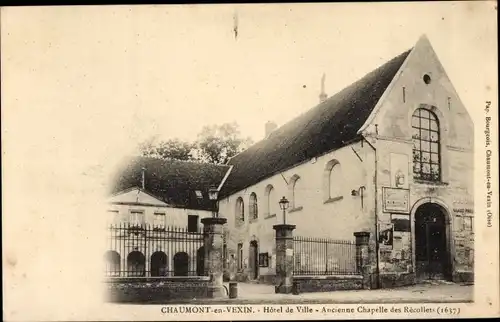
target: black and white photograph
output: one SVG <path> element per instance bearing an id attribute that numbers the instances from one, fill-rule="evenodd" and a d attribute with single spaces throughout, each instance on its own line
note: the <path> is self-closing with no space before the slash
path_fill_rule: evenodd
<path id="1" fill-rule="evenodd" d="M 1 8 L 2 118 L 2 166 L 4 314 L 9 320 L 131 320 L 194 320 L 479 317 L 499 317 L 498 220 L 497 47 L 496 2 L 492 1 L 435 2 L 248 4 L 124 5 Z"/>

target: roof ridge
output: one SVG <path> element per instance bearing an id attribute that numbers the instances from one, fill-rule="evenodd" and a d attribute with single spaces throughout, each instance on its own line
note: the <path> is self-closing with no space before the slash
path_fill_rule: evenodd
<path id="1" fill-rule="evenodd" d="M 221 195 L 226 195 L 246 188 L 272 175 L 302 163 L 306 160 L 340 148 L 351 142 L 358 135 L 357 131 L 369 116 L 408 55 L 411 49 L 394 57 L 380 65 L 352 83 L 347 85 L 330 97 L 296 116 L 292 119 L 275 130 L 273 135 L 259 141 L 229 160 L 228 164 L 235 166 L 224 187 Z"/>

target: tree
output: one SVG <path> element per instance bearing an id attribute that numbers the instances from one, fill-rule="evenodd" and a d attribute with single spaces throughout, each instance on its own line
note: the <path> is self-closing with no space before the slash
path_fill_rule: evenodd
<path id="1" fill-rule="evenodd" d="M 140 144 L 139 148 L 142 156 L 153 157 L 165 159 L 185 160 L 192 160 L 194 159 L 192 155 L 194 147 L 195 147 L 193 143 L 185 142 L 178 139 L 177 138 L 164 141 L 156 142 L 156 138 L 153 137 Z"/>
<path id="2" fill-rule="evenodd" d="M 242 138 L 237 123 L 233 122 L 220 125 L 205 126 L 198 135 L 198 139 L 194 143 L 178 140 L 180 139 L 171 139 L 164 141 L 158 141 L 155 136 L 141 143 L 139 147 L 141 155 L 151 157 L 155 157 L 164 159 L 187 160 L 192 160 L 218 164 L 224 164 L 232 157 L 245 149 L 252 144 L 251 138 Z"/>
<path id="3" fill-rule="evenodd" d="M 233 122 L 234 123 L 227 123 L 220 125 L 205 126 L 198 135 L 197 146 L 199 154 L 199 158 L 204 161 L 217 164 L 225 164 L 232 157 L 238 153 L 246 149 L 253 141 L 249 138 L 242 138 L 237 123 Z"/>
<path id="4" fill-rule="evenodd" d="M 164 159 L 189 160 L 193 159 L 192 152 L 193 154 L 194 144 L 187 142 L 182 141 L 178 139 L 171 139 L 169 140 L 160 142 L 156 149 L 158 156 Z"/>

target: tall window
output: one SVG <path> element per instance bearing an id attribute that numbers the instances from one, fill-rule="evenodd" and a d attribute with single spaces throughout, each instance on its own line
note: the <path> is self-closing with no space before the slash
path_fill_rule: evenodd
<path id="1" fill-rule="evenodd" d="M 440 140 L 439 121 L 434 113 L 424 108 L 419 108 L 414 113 L 412 117 L 412 129 L 413 151 L 413 170 L 414 178 L 424 180 L 437 181 L 441 180 L 440 155 Z"/>
<path id="2" fill-rule="evenodd" d="M 273 186 L 269 184 L 266 188 L 265 193 L 266 201 L 266 215 L 269 216 L 275 215 L 275 206 L 278 202 L 279 201 L 275 199 L 275 190 Z"/>
<path id="3" fill-rule="evenodd" d="M 250 196 L 249 202 L 249 206 L 250 218 L 254 220 L 256 220 L 258 217 L 258 213 L 257 198 L 256 194 L 252 192 Z"/>
<path id="4" fill-rule="evenodd" d="M 198 230 L 198 222 L 199 216 L 197 215 L 188 215 L 188 232 L 197 232 Z"/>
<path id="5" fill-rule="evenodd" d="M 337 164 L 332 167 L 329 174 L 329 196 L 330 198 L 334 198 L 340 196 L 341 196 L 341 187 L 344 183 L 342 182 L 341 173 L 341 165 L 337 163 Z"/>
<path id="6" fill-rule="evenodd" d="M 302 192 L 300 187 L 301 185 L 301 180 L 299 176 L 297 175 L 293 175 L 289 183 L 291 187 L 291 203 L 290 205 L 292 209 L 297 209 L 301 207 L 301 202 L 300 198 L 301 196 L 301 192 Z"/>
<path id="7" fill-rule="evenodd" d="M 240 197 L 239 197 L 236 202 L 236 224 L 240 224 L 244 222 L 245 218 L 244 217 L 244 203 L 242 198 Z"/>

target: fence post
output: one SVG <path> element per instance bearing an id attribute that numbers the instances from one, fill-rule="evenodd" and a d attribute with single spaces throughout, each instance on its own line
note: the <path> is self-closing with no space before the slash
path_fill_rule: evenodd
<path id="1" fill-rule="evenodd" d="M 222 254 L 223 244 L 223 225 L 227 222 L 227 218 L 215 217 L 202 218 L 201 221 L 204 225 L 203 230 L 204 231 L 205 251 L 206 257 L 204 262 L 206 265 L 204 268 L 210 278 L 210 292 L 212 297 L 220 297 L 224 295 L 223 282 L 223 258 Z"/>
<path id="2" fill-rule="evenodd" d="M 358 272 L 362 274 L 363 278 L 363 289 L 371 289 L 371 267 L 369 249 L 369 242 L 370 232 L 356 232 L 354 233 L 356 245 L 356 267 Z"/>
<path id="3" fill-rule="evenodd" d="M 273 228 L 276 232 L 276 268 L 275 293 L 291 293 L 293 284 L 293 267 L 294 263 L 293 240 L 293 231 L 296 227 L 295 225 L 283 224 L 273 225 Z"/>

